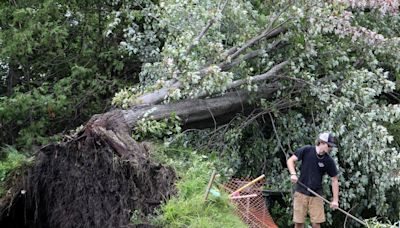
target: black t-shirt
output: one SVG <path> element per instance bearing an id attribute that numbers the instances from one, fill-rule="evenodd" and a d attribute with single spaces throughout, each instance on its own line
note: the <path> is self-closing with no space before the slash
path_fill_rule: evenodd
<path id="1" fill-rule="evenodd" d="M 311 189 L 319 194 L 322 194 L 322 176 L 326 173 L 331 177 L 337 176 L 338 172 L 337 168 L 333 159 L 327 154 L 321 156 L 317 155 L 315 146 L 305 146 L 295 151 L 295 154 L 301 163 L 301 174 L 298 180 Z M 296 186 L 296 191 L 310 196 L 315 196 L 309 192 L 305 188 L 298 184 Z"/>

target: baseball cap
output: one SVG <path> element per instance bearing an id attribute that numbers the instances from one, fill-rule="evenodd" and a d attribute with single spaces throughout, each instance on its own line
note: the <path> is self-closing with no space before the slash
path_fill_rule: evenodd
<path id="1" fill-rule="evenodd" d="M 335 145 L 335 140 L 332 134 L 328 132 L 324 132 L 319 135 L 319 139 L 325 142 L 330 146 L 333 147 L 337 147 L 336 143 Z"/>

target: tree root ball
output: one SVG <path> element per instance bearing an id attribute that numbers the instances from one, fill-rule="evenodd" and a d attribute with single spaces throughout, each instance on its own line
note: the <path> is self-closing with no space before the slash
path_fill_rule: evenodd
<path id="1" fill-rule="evenodd" d="M 153 213 L 155 208 L 175 193 L 174 183 L 177 177 L 172 168 L 157 163 L 148 158 L 146 149 L 140 144 L 135 145 L 135 150 L 130 152 L 131 156 L 127 160 L 116 155 L 115 151 L 108 141 L 99 136 L 85 136 L 63 143 L 50 145 L 42 149 L 37 157 L 36 164 L 23 179 L 23 189 L 19 189 L 6 207 L 0 208 L 0 227 L 118 227 L 132 227 L 129 223 L 133 213 L 144 217 Z"/>

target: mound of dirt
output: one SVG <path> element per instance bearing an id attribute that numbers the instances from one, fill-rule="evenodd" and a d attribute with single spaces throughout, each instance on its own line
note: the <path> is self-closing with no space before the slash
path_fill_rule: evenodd
<path id="1" fill-rule="evenodd" d="M 136 226 L 129 223 L 131 216 L 135 213 L 135 220 L 153 213 L 155 209 L 175 192 L 174 184 L 177 176 L 172 169 L 155 162 L 148 158 L 147 152 L 141 144 L 136 145 L 132 155 L 127 160 L 115 154 L 115 150 L 104 137 L 95 136 L 93 137 L 82 137 L 63 143 L 50 145 L 42 149 L 38 155 L 36 164 L 22 181 L 24 189 L 19 189 L 10 202 L 0 210 L 0 227 L 88 227 L 131 227 Z M 143 221 L 143 225 L 136 225 L 143 228 L 147 221 Z"/>

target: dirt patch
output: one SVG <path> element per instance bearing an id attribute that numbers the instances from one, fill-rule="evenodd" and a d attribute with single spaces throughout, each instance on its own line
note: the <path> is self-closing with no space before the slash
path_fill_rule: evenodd
<path id="1" fill-rule="evenodd" d="M 83 137 L 64 143 L 51 145 L 42 149 L 38 155 L 36 164 L 25 178 L 23 188 L 18 190 L 15 196 L 6 207 L 1 208 L 0 227 L 123 227 L 134 226 L 129 224 L 132 214 L 145 216 L 153 213 L 155 209 L 175 192 L 174 184 L 177 176 L 172 169 L 155 162 L 148 158 L 147 152 L 143 146 L 138 144 L 133 156 L 126 160 L 116 155 L 115 151 L 106 140 L 99 136 L 89 138 Z M 139 227 L 148 227 L 145 220 Z"/>

